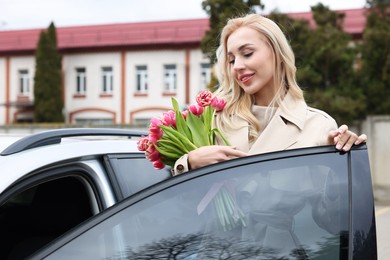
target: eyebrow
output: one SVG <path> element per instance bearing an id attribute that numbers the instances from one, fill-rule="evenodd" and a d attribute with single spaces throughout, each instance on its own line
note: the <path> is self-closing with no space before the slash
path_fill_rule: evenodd
<path id="1" fill-rule="evenodd" d="M 238 51 L 242 51 L 241 50 L 253 45 L 255 45 L 251 43 L 247 43 L 242 45 L 238 48 Z M 227 54 L 228 55 L 232 55 L 232 52 L 229 51 Z"/>

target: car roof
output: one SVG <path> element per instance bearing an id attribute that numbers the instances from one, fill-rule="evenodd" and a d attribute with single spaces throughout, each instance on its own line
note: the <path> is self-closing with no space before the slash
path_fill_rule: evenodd
<path id="1" fill-rule="evenodd" d="M 2 151 L 7 147 L 14 143 L 20 139 L 26 136 L 26 134 L 21 134 L 4 133 L 0 134 L 0 151 Z"/>
<path id="2" fill-rule="evenodd" d="M 0 154 L 0 163 L 2 170 L 0 173 L 0 194 L 7 188 L 19 179 L 32 172 L 40 168 L 59 162 L 66 161 L 71 159 L 98 156 L 111 153 L 141 153 L 137 148 L 136 139 L 129 139 L 132 135 L 139 136 L 143 134 L 142 132 L 128 130 L 96 129 L 58 129 L 60 130 L 46 131 L 26 136 L 9 136 L 0 141 L 3 149 Z M 99 137 L 96 133 L 100 133 Z"/>

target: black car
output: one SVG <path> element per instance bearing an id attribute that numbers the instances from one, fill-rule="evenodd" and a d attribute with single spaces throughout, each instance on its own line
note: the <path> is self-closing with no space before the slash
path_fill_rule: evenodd
<path id="1" fill-rule="evenodd" d="M 307 148 L 250 156 L 208 166 L 162 181 L 131 196 L 83 223 L 32 256 L 33 259 L 227 259 L 377 259 L 376 230 L 370 168 L 366 144 L 354 147 L 349 153 L 338 152 L 333 146 Z"/>

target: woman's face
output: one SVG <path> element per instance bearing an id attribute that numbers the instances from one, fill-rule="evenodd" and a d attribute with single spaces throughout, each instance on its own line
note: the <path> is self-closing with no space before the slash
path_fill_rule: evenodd
<path id="1" fill-rule="evenodd" d="M 234 79 L 245 92 L 251 95 L 254 95 L 256 105 L 268 106 L 275 94 L 273 83 L 274 71 L 274 56 L 272 51 L 266 41 L 265 37 L 255 30 L 248 27 L 241 27 L 232 33 L 227 40 L 227 60 L 229 63 L 230 69 Z"/>

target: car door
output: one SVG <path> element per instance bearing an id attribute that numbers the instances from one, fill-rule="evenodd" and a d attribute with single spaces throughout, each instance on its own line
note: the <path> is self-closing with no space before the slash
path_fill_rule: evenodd
<path id="1" fill-rule="evenodd" d="M 81 259 L 259 259 L 376 259 L 376 236 L 373 198 L 367 148 L 363 146 L 355 147 L 349 153 L 340 153 L 330 146 L 292 150 L 252 156 L 236 159 L 202 168 L 162 182 L 122 201 L 108 210 L 96 216 L 69 234 L 33 256 L 33 259 Z"/>

